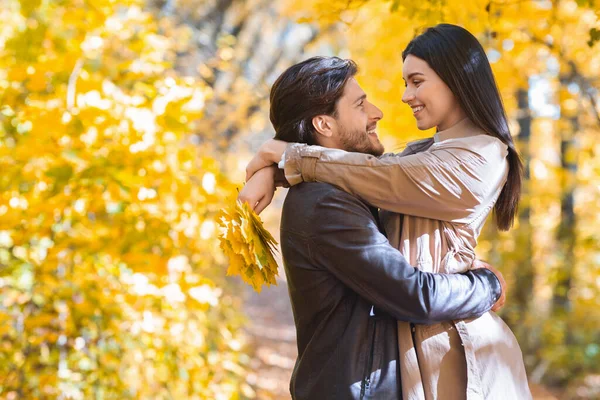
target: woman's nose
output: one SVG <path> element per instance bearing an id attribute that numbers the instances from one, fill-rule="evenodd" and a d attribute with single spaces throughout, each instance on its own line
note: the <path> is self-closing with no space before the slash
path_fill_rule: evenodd
<path id="1" fill-rule="evenodd" d="M 412 100 L 414 99 L 414 95 L 412 91 L 407 88 L 404 92 L 402 98 L 402 102 L 407 103 Z"/>

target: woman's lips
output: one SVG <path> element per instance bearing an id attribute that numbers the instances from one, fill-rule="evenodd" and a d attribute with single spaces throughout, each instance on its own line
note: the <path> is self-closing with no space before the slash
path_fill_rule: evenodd
<path id="1" fill-rule="evenodd" d="M 417 106 L 411 107 L 413 112 L 413 114 L 415 117 L 420 114 L 425 107 L 426 106 L 421 105 Z"/>

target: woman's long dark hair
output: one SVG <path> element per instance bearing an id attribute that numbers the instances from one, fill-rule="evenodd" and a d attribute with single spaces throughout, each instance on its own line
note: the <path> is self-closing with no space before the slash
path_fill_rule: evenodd
<path id="1" fill-rule="evenodd" d="M 511 136 L 505 111 L 486 53 L 476 38 L 464 28 L 449 24 L 440 24 L 428 29 L 410 42 L 402 54 L 404 61 L 409 54 L 422 59 L 434 70 L 450 89 L 457 99 L 470 120 L 489 135 L 496 137 L 508 146 L 508 156 L 509 170 L 507 180 L 495 205 L 495 216 L 499 230 L 508 230 L 513 224 L 516 214 L 521 193 L 523 165 Z"/>

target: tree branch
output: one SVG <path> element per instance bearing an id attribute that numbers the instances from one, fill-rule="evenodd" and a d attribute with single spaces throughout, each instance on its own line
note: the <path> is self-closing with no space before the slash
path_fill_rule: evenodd
<path id="1" fill-rule="evenodd" d="M 76 63 L 71 73 L 68 81 L 67 94 L 67 110 L 71 111 L 75 107 L 76 84 L 78 78 L 80 73 L 83 66 L 83 59 L 79 58 Z"/>
<path id="2" fill-rule="evenodd" d="M 585 96 L 590 101 L 591 107 L 591 111 L 600 126 L 600 113 L 597 106 L 598 102 L 593 92 L 594 87 L 589 79 L 581 73 L 576 63 L 565 55 L 563 50 L 559 48 L 552 43 L 546 41 L 540 38 L 530 34 L 529 36 L 532 42 L 540 44 L 555 52 L 561 61 L 567 64 L 571 69 L 571 81 L 576 82 L 580 87 Z"/>

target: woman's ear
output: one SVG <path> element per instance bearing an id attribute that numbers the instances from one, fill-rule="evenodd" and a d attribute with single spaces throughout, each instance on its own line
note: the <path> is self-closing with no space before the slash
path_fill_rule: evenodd
<path id="1" fill-rule="evenodd" d="M 317 133 L 325 137 L 329 138 L 333 136 L 333 127 L 334 121 L 332 117 L 325 115 L 318 115 L 312 119 L 312 123 Z"/>

